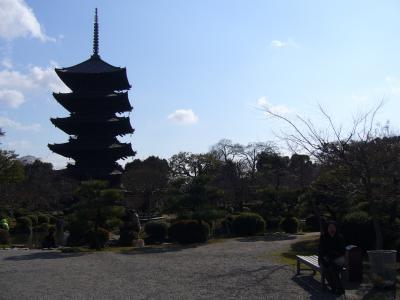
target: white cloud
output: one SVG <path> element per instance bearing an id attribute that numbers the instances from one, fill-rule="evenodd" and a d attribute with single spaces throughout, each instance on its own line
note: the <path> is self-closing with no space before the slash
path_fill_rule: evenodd
<path id="1" fill-rule="evenodd" d="M 174 112 L 168 115 L 168 119 L 173 121 L 179 124 L 186 125 L 193 124 L 197 123 L 199 119 L 197 115 L 194 113 L 192 109 L 179 109 Z"/>
<path id="2" fill-rule="evenodd" d="M 31 37 L 40 39 L 42 41 L 55 40 L 45 35 L 43 30 L 32 9 L 28 6 L 24 0 L 0 0 L 0 37 L 10 40 L 21 37 Z"/>
<path id="3" fill-rule="evenodd" d="M 16 108 L 20 106 L 24 101 L 25 103 L 24 95 L 20 92 L 16 90 L 0 90 L 0 103 L 4 103 L 7 106 L 12 108 Z"/>
<path id="4" fill-rule="evenodd" d="M 268 97 L 263 96 L 258 99 L 256 104 L 257 108 L 265 110 L 268 110 L 275 114 L 284 115 L 289 114 L 293 112 L 293 110 L 288 107 L 284 105 L 275 105 L 270 102 L 267 98 Z"/>
<path id="5" fill-rule="evenodd" d="M 17 130 L 30 131 L 38 131 L 41 129 L 41 125 L 36 123 L 28 125 L 24 125 L 16 121 L 15 121 L 3 116 L 0 116 L 0 128 L 12 128 Z"/>
<path id="6" fill-rule="evenodd" d="M 364 104 L 368 102 L 369 98 L 367 95 L 361 95 L 353 94 L 351 97 L 352 102 L 356 103 L 357 104 Z"/>
<path id="7" fill-rule="evenodd" d="M 41 160 L 41 161 L 50 163 L 54 166 L 52 167 L 57 170 L 65 168 L 68 162 L 72 162 L 73 161 L 69 159 L 59 155 L 55 153 L 50 153 L 46 158 L 42 159 Z"/>
<path id="8" fill-rule="evenodd" d="M 10 141 L 6 143 L 7 146 L 12 149 L 27 149 L 31 147 L 31 143 L 29 141 L 23 140 L 19 140 L 15 141 Z"/>
<path id="9" fill-rule="evenodd" d="M 297 44 L 293 39 L 289 38 L 285 41 L 281 40 L 275 40 L 271 41 L 270 46 L 274 48 L 280 48 L 291 47 L 295 47 L 299 46 Z"/>
<path id="10" fill-rule="evenodd" d="M 54 70 L 54 67 L 56 67 L 56 63 L 52 62 L 52 66 L 51 66 L 44 68 L 37 66 L 31 67 L 30 72 L 30 76 L 33 81 L 37 86 L 51 89 L 54 92 L 66 92 L 70 91 L 63 82 L 59 79 Z"/>
<path id="11" fill-rule="evenodd" d="M 278 40 L 274 40 L 271 42 L 271 46 L 275 48 L 282 48 L 287 46 L 288 44 L 285 42 Z"/>
<path id="12" fill-rule="evenodd" d="M 8 69 L 12 69 L 13 67 L 12 61 L 8 58 L 4 58 L 1 62 L 2 66 Z"/>
<path id="13" fill-rule="evenodd" d="M 386 90 L 389 92 L 389 95 L 396 97 L 400 96 L 400 79 L 392 76 L 388 76 L 384 79 L 387 84 Z"/>
<path id="14" fill-rule="evenodd" d="M 57 92 L 68 92 L 69 90 L 63 82 L 59 79 L 54 70 L 57 63 L 51 62 L 51 65 L 47 67 L 31 66 L 28 72 L 24 73 L 13 70 L 0 70 L 0 102 L 10 107 L 16 108 L 25 101 L 25 93 L 37 90 L 43 90 Z"/>

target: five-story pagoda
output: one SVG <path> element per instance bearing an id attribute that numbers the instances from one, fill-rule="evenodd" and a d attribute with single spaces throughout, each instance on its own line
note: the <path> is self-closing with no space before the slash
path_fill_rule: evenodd
<path id="1" fill-rule="evenodd" d="M 73 91 L 69 93 L 53 93 L 54 98 L 66 109 L 70 112 L 70 116 L 65 118 L 51 118 L 52 123 L 70 136 L 69 142 L 61 144 L 49 144 L 48 146 L 53 152 L 75 160 L 75 165 L 69 164 L 67 168 L 78 180 L 97 179 L 108 180 L 114 185 L 119 185 L 122 169 L 117 160 L 126 158 L 135 155 L 130 143 L 120 143 L 116 137 L 135 132 L 131 126 L 129 117 L 117 116 L 117 113 L 124 113 L 132 110 L 128 97 L 128 91 L 131 87 L 127 78 L 126 69 L 113 66 L 103 61 L 99 56 L 98 25 L 97 10 L 96 8 L 94 28 L 93 55 L 87 60 L 79 64 L 65 68 L 55 68 L 58 77 Z"/>

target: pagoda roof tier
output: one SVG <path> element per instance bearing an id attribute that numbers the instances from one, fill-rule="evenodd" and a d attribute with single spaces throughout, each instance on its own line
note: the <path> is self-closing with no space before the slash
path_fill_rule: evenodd
<path id="1" fill-rule="evenodd" d="M 89 179 L 93 178 L 102 179 L 110 179 L 114 177 L 120 177 L 122 174 L 122 169 L 120 166 L 116 165 L 111 168 L 109 167 L 94 167 L 80 166 L 68 164 L 67 168 L 71 173 L 76 174 L 77 177 L 83 179 Z"/>
<path id="2" fill-rule="evenodd" d="M 104 119 L 104 118 L 96 116 L 82 116 L 72 115 L 71 117 L 61 118 L 50 118 L 51 122 L 57 127 L 66 133 L 70 135 L 91 135 L 102 134 L 103 136 L 112 135 L 114 136 L 119 135 L 130 134 L 134 132 L 134 130 L 131 125 L 128 117 L 113 117 Z"/>
<path id="3" fill-rule="evenodd" d="M 113 161 L 123 158 L 121 159 L 136 155 L 134 151 L 133 151 L 130 143 L 115 143 L 106 145 L 83 143 L 77 141 L 73 142 L 58 144 L 49 144 L 48 146 L 50 150 L 60 155 L 78 160 L 81 158 L 91 158 L 99 156 Z"/>
<path id="4" fill-rule="evenodd" d="M 65 68 L 55 68 L 55 70 L 60 79 L 73 91 L 103 91 L 126 90 L 130 89 L 131 85 L 130 85 L 127 77 L 126 68 L 115 67 L 103 61 L 98 55 L 94 54 L 91 58 L 83 62 L 73 66 Z"/>
<path id="5" fill-rule="evenodd" d="M 91 93 L 87 94 L 73 93 L 53 93 L 54 98 L 67 110 L 71 112 L 84 112 L 101 111 L 105 111 L 114 113 L 118 113 L 132 111 L 132 106 L 130 105 L 127 92 L 120 93 L 95 94 Z"/>

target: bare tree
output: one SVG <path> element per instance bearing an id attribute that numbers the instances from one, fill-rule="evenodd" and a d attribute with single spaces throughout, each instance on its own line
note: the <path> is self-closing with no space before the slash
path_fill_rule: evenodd
<path id="1" fill-rule="evenodd" d="M 290 126 L 291 132 L 283 133 L 282 138 L 292 150 L 300 150 L 307 153 L 325 166 L 342 170 L 341 174 L 349 179 L 347 185 L 343 186 L 349 196 L 356 195 L 362 196 L 369 204 L 369 209 L 373 224 L 376 238 L 376 248 L 380 249 L 383 245 L 383 239 L 380 219 L 386 203 L 399 200 L 399 188 L 400 176 L 397 171 L 400 166 L 400 138 L 392 136 L 388 126 L 375 126 L 375 116 L 384 103 L 380 102 L 376 108 L 354 118 L 350 130 L 345 132 L 342 126 L 336 126 L 331 116 L 320 106 L 320 111 L 328 124 L 328 128 L 324 130 L 317 129 L 313 122 L 297 115 L 296 122 L 285 116 L 267 110 L 268 115 L 281 120 Z"/>
<path id="2" fill-rule="evenodd" d="M 226 162 L 230 160 L 234 161 L 243 151 L 243 147 L 242 145 L 237 143 L 235 145 L 231 140 L 227 139 L 221 139 L 219 142 L 212 146 L 210 151 L 215 157 L 224 162 Z"/>
<path id="3" fill-rule="evenodd" d="M 250 143 L 244 147 L 241 147 L 239 155 L 243 161 L 248 172 L 250 179 L 254 180 L 257 169 L 257 162 L 259 157 L 262 152 L 271 153 L 277 153 L 277 147 L 271 142 L 254 142 Z"/>

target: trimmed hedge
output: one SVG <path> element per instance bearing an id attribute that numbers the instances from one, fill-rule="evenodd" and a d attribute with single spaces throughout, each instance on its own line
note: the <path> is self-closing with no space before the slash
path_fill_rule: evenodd
<path id="1" fill-rule="evenodd" d="M 123 225 L 123 221 L 119 218 L 113 217 L 115 218 L 111 218 L 106 221 L 106 229 L 111 230 L 117 229 L 121 227 Z"/>
<path id="2" fill-rule="evenodd" d="M 28 215 L 25 217 L 28 217 L 31 221 L 31 225 L 34 226 L 38 225 L 39 221 L 38 223 L 38 216 L 33 214 Z"/>
<path id="3" fill-rule="evenodd" d="M 89 230 L 86 234 L 86 241 L 91 249 L 100 249 L 104 248 L 106 244 L 109 240 L 109 231 L 103 228 L 98 228 L 97 231 L 93 230 Z"/>
<path id="4" fill-rule="evenodd" d="M 149 242 L 164 242 L 167 237 L 169 224 L 165 222 L 161 221 L 152 221 L 154 222 L 150 222 L 146 223 L 145 227 L 145 231 L 148 237 Z"/>
<path id="5" fill-rule="evenodd" d="M 279 229 L 280 224 L 282 219 L 278 217 L 274 217 L 276 218 L 271 218 L 265 219 L 266 221 L 266 228 L 269 230 L 275 230 Z"/>
<path id="6" fill-rule="evenodd" d="M 341 232 L 347 244 L 352 244 L 358 246 L 364 250 L 368 250 L 373 249 L 375 241 L 375 235 L 373 225 L 371 219 L 367 213 L 362 211 L 355 211 L 344 216 L 341 228 Z"/>
<path id="7" fill-rule="evenodd" d="M 34 227 L 33 226 L 33 231 L 36 232 L 44 232 L 48 231 L 49 228 L 52 227 L 52 226 L 46 223 L 42 223 L 38 225 Z"/>
<path id="8" fill-rule="evenodd" d="M 8 230 L 2 229 L 0 229 L 0 244 L 9 244 L 10 242 L 10 236 Z"/>
<path id="9" fill-rule="evenodd" d="M 17 219 L 17 224 L 15 228 L 16 233 L 17 232 L 24 233 L 31 233 L 32 229 L 32 223 L 31 218 L 27 217 L 21 217 Z"/>
<path id="10" fill-rule="evenodd" d="M 233 233 L 237 236 L 251 236 L 264 233 L 265 229 L 265 225 L 266 225 L 264 220 L 259 214 L 253 213 L 241 213 L 241 214 L 233 219 L 232 226 Z"/>
<path id="11" fill-rule="evenodd" d="M 38 224 L 48 224 L 50 219 L 48 215 L 42 214 L 40 214 L 37 216 L 38 220 Z"/>
<path id="12" fill-rule="evenodd" d="M 305 219 L 305 226 L 304 230 L 309 232 L 313 232 L 320 231 L 320 228 L 319 219 L 317 216 L 313 215 L 308 217 Z"/>
<path id="13" fill-rule="evenodd" d="M 297 233 L 299 229 L 300 223 L 298 219 L 294 217 L 287 217 L 283 219 L 280 224 L 280 227 L 284 232 L 289 233 Z"/>
<path id="14" fill-rule="evenodd" d="M 67 241 L 67 245 L 70 246 L 81 246 L 85 244 L 85 235 L 91 227 L 91 225 L 89 222 L 82 220 L 73 220 L 67 225 L 66 229 L 69 231 L 69 235 Z"/>
<path id="15" fill-rule="evenodd" d="M 210 226 L 206 222 L 194 220 L 181 220 L 172 224 L 169 229 L 168 233 L 171 240 L 176 241 L 182 244 L 194 243 L 205 242 L 208 240 L 210 233 Z"/>
<path id="16" fill-rule="evenodd" d="M 121 228 L 120 231 L 120 237 L 118 243 L 121 246 L 131 246 L 133 245 L 133 241 L 138 239 L 139 235 L 139 233 L 133 230 L 130 230 L 125 228 Z"/>

